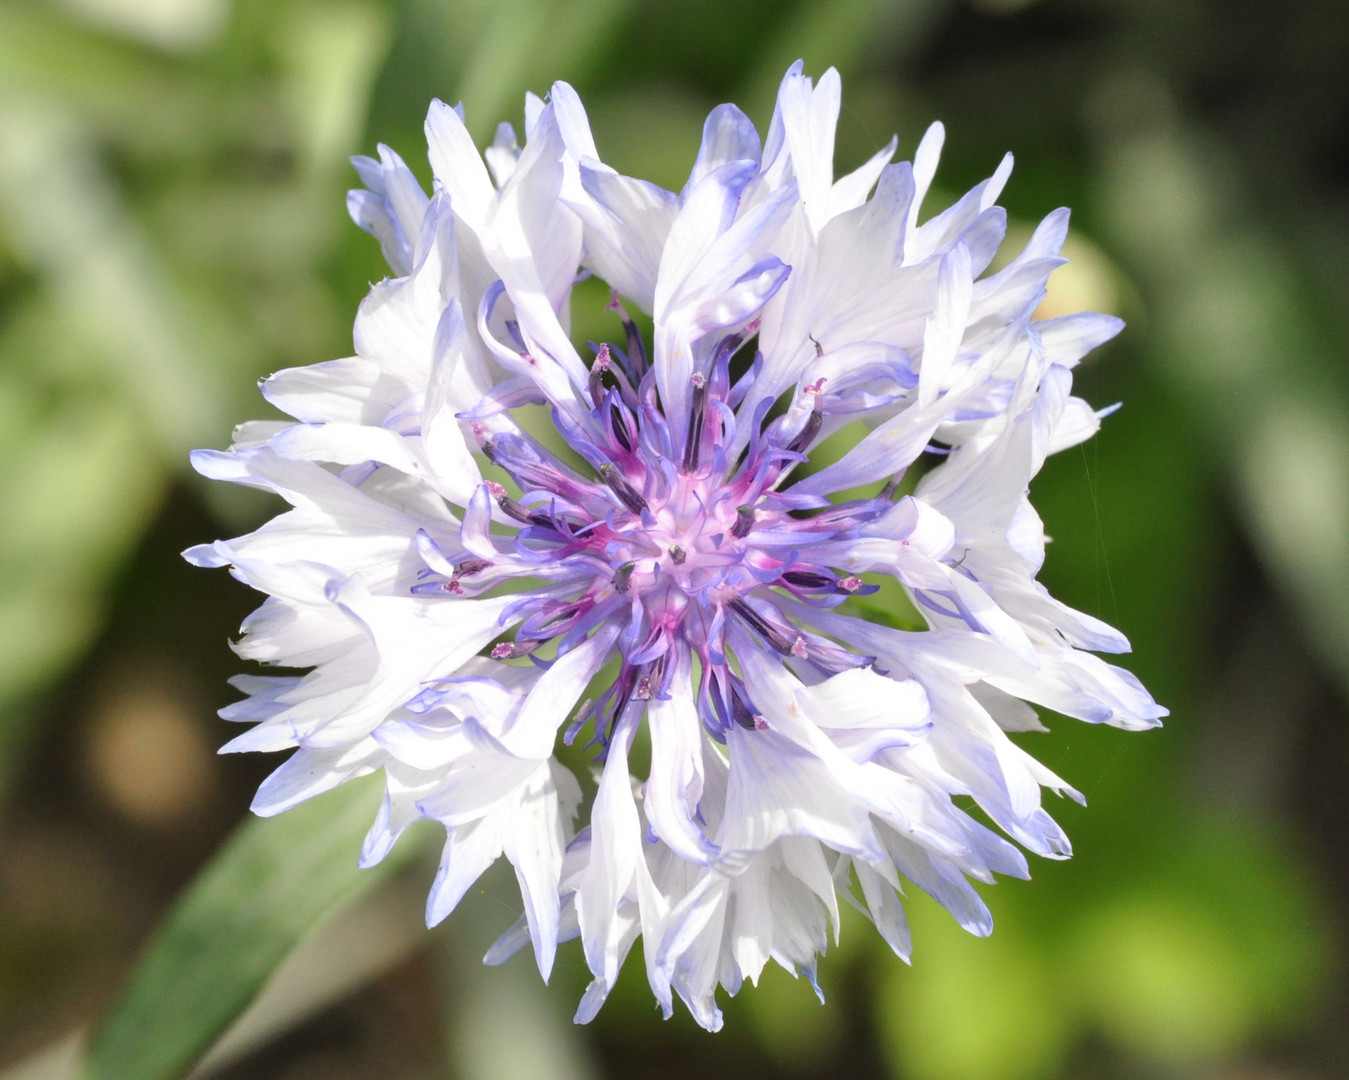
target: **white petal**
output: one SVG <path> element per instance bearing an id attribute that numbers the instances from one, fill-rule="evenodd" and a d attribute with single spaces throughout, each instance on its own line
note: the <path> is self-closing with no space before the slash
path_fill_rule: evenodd
<path id="1" fill-rule="evenodd" d="M 759 162 L 761 154 L 758 134 L 749 118 L 736 105 L 724 104 L 712 110 L 704 124 L 702 140 L 697 158 L 684 189 L 685 194 L 720 167 L 734 161 L 746 161 Z"/>
<path id="2" fill-rule="evenodd" d="M 433 928 L 451 913 L 468 889 L 492 864 L 502 853 L 501 823 L 490 816 L 449 830 L 438 870 L 430 890 L 426 907 L 426 924 Z"/>
<path id="3" fill-rule="evenodd" d="M 486 224 L 496 195 L 485 166 L 458 112 L 438 100 L 432 102 L 425 124 L 431 166 L 436 179 L 450 194 L 456 214 L 478 233 Z"/>
<path id="4" fill-rule="evenodd" d="M 907 232 L 912 233 L 916 224 L 920 208 L 934 178 L 945 137 L 944 126 L 939 122 L 933 122 L 925 132 L 915 153 L 913 165 L 915 192 L 909 211 Z"/>
<path id="5" fill-rule="evenodd" d="M 832 67 L 821 76 L 818 86 L 812 89 L 809 79 L 800 79 L 784 84 L 779 100 L 785 133 L 801 198 L 812 228 L 818 234 L 828 217 L 833 176 L 833 157 L 835 130 L 841 103 L 841 82 L 837 71 Z"/>
<path id="6" fill-rule="evenodd" d="M 647 721 L 651 742 L 651 771 L 645 786 L 644 806 L 655 834 L 684 859 L 697 863 L 707 862 L 717 851 L 694 820 L 703 792 L 703 728 L 696 709 L 686 658 L 680 661 L 670 685 L 668 700 L 653 699 L 648 706 Z"/>
<path id="7" fill-rule="evenodd" d="M 925 329 L 919 379 L 919 404 L 924 407 L 932 403 L 960 346 L 968 322 L 972 292 L 972 276 L 969 249 L 963 244 L 958 244 L 941 260 L 936 308 Z"/>

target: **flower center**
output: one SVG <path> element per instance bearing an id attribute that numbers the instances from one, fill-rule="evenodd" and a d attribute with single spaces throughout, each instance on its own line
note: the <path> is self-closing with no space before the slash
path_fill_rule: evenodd
<path id="1" fill-rule="evenodd" d="M 469 539 L 471 508 L 464 525 L 466 554 L 454 564 L 428 556 L 428 569 L 444 579 L 416 586 L 419 591 L 483 592 L 508 577 L 537 576 L 556 584 L 522 597 L 514 640 L 494 646 L 496 660 L 531 656 L 543 643 L 556 640 L 559 657 L 604 625 L 621 627 L 615 644 L 623 666 L 606 697 L 576 720 L 568 738 L 590 717 L 601 739 L 631 701 L 665 696 L 673 667 L 668 656 L 693 654 L 700 661 L 709 708 L 701 710 L 714 735 L 733 722 L 752 727 L 760 722 L 727 658 L 728 650 L 751 645 L 811 663 L 829 674 L 870 662 L 792 623 L 778 603 L 784 597 L 827 608 L 871 587 L 810 557 L 810 552 L 891 505 L 885 494 L 842 514 L 837 507 L 808 518 L 795 515 L 802 507 L 776 488 L 805 455 L 821 431 L 820 384 L 801 389 L 802 406 L 765 425 L 766 405 L 748 420 L 735 414 L 750 378 L 731 384 L 730 359 L 758 329 L 754 323 L 717 341 L 690 379 L 686 420 L 673 425 L 661 405 L 639 332 L 619 307 L 626 332 L 626 348 L 599 346 L 588 385 L 591 410 L 583 423 L 557 409 L 552 415 L 560 433 L 594 471 L 591 477 L 572 469 L 514 423 L 474 424 L 483 453 L 520 487 L 518 499 L 497 483 L 485 484 L 479 511 L 481 533 Z M 505 537 L 485 535 L 489 498 L 501 517 L 519 527 L 504 552 Z M 750 423 L 749 437 L 735 438 L 739 423 Z"/>

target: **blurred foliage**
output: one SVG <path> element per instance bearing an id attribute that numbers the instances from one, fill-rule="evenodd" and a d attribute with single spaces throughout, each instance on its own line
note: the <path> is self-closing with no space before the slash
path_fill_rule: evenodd
<path id="1" fill-rule="evenodd" d="M 109 1007 L 92 1041 L 95 1076 L 179 1076 L 263 988 L 199 1076 L 334 1076 L 683 1076 L 690 1072 L 966 1078 L 1342 1075 L 1349 1071 L 1342 896 L 1349 877 L 1336 837 L 1349 820 L 1343 699 L 1349 687 L 1349 196 L 1349 86 L 1341 62 L 1349 15 L 1341 5 L 1103 0 L 342 0 L 0 0 L 0 685 L 0 787 L 6 795 L 0 878 L 0 1053 L 14 1060 Z M 780 73 L 797 57 L 844 74 L 839 164 L 852 167 L 898 130 L 903 155 L 933 117 L 950 133 L 938 185 L 949 196 L 985 176 L 1008 147 L 1019 159 L 1006 199 L 1017 235 L 1058 204 L 1076 208 L 1073 262 L 1054 276 L 1048 305 L 1118 311 L 1132 328 L 1079 372 L 1078 389 L 1097 404 L 1126 403 L 1091 444 L 1051 461 L 1033 491 L 1054 542 L 1043 578 L 1058 597 L 1121 626 L 1136 643 L 1129 665 L 1173 711 L 1164 731 L 1132 736 L 1048 717 L 1053 735 L 1024 736 L 1026 746 L 1086 793 L 1091 808 L 1061 807 L 1078 855 L 986 891 L 998 923 L 990 940 L 971 939 L 921 894 L 911 899 L 915 964 L 901 965 L 854 915 L 820 971 L 829 1004 L 777 969 L 729 1004 L 727 1031 L 708 1038 L 683 1017 L 660 1024 L 636 962 L 590 1029 L 563 1022 L 586 980 L 577 950 L 564 950 L 552 988 L 542 988 L 523 961 L 485 972 L 475 959 L 519 908 L 508 880 L 490 876 L 446 926 L 425 934 L 398 887 L 355 872 L 354 796 L 333 796 L 275 822 L 244 824 L 166 917 L 118 999 L 115 980 L 147 926 L 239 814 L 262 763 L 218 766 L 240 798 L 201 799 L 198 824 L 147 832 L 90 755 L 123 737 L 101 679 L 123 667 L 148 717 L 155 687 L 178 703 L 155 721 L 221 743 L 223 633 L 248 598 L 161 568 L 175 546 L 248 526 L 272 512 L 258 499 L 187 477 L 186 450 L 226 442 L 231 424 L 266 411 L 252 384 L 271 370 L 344 354 L 357 301 L 382 270 L 377 249 L 343 214 L 347 156 L 389 142 L 427 179 L 419 124 L 431 96 L 463 102 L 478 140 L 559 77 L 583 92 L 605 160 L 673 188 L 683 182 L 708 108 L 733 98 L 765 124 Z M 56 1079 L 75 1067 L 69 1043 L 12 1074 Z M 351 900 L 371 887 L 385 932 L 367 933 Z M 163 783 L 153 755 L 123 754 L 149 793 Z M 138 901 L 132 885 L 145 862 L 169 866 Z M 357 1031 L 372 1057 L 323 1056 Z M 575 312 L 578 337 L 596 323 L 597 305 Z"/>
<path id="2" fill-rule="evenodd" d="M 91 1080 L 158 1080 L 179 1075 L 196 1062 L 242 1013 L 303 937 L 385 878 L 419 850 L 410 842 L 371 872 L 359 871 L 349 853 L 362 842 L 381 798 L 377 782 L 356 781 L 305 805 L 301 812 L 247 822 L 203 870 L 148 947 L 129 986 L 91 1039 L 87 1074 Z"/>

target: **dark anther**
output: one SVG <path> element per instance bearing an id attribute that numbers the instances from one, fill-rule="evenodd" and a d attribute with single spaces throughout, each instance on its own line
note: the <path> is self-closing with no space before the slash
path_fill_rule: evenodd
<path id="1" fill-rule="evenodd" d="M 482 440 L 480 444 L 480 448 L 486 458 L 493 464 L 499 464 L 498 455 L 494 440 L 489 437 Z"/>
<path id="2" fill-rule="evenodd" d="M 757 634 L 771 647 L 784 656 L 794 652 L 794 642 L 789 640 L 779 631 L 773 627 L 742 598 L 736 598 L 727 605 Z"/>
<path id="3" fill-rule="evenodd" d="M 746 505 L 742 505 L 737 508 L 737 519 L 731 527 L 731 535 L 736 538 L 744 538 L 752 530 L 756 517 L 756 513 L 753 507 Z"/>
<path id="4" fill-rule="evenodd" d="M 668 548 L 668 553 L 672 562 L 676 565 L 681 565 L 686 561 L 687 555 L 683 548 L 676 544 Z"/>
<path id="5" fill-rule="evenodd" d="M 635 382 L 639 381 L 645 373 L 647 368 L 647 359 L 645 349 L 639 329 L 625 311 L 620 310 L 626 336 L 627 354 L 632 377 Z"/>
<path id="6" fill-rule="evenodd" d="M 600 477 L 632 514 L 640 514 L 648 509 L 648 505 L 642 496 L 628 481 L 617 467 L 605 461 L 599 468 Z"/>
<path id="7" fill-rule="evenodd" d="M 681 470 L 686 474 L 693 473 L 698 467 L 708 392 L 707 380 L 700 372 L 692 376 L 693 392 Z"/>
<path id="8" fill-rule="evenodd" d="M 731 695 L 731 710 L 734 721 L 740 726 L 748 730 L 765 730 L 767 725 L 763 717 L 755 713 L 738 692 L 733 691 Z"/>
<path id="9" fill-rule="evenodd" d="M 810 414 L 801 430 L 785 448 L 789 451 L 795 453 L 803 453 L 811 445 L 821 429 L 823 421 L 823 413 L 817 407 Z"/>
<path id="10" fill-rule="evenodd" d="M 493 565 L 490 561 L 478 559 L 470 559 L 458 565 L 454 571 L 454 577 L 457 578 L 472 576 Z"/>
<path id="11" fill-rule="evenodd" d="M 901 473 L 889 480 L 878 494 L 877 499 L 885 501 L 891 501 L 899 489 L 903 474 Z"/>
<path id="12" fill-rule="evenodd" d="M 812 335 L 808 334 L 808 337 L 814 347 L 817 359 L 823 356 L 824 351 L 822 346 L 818 340 Z"/>
<path id="13" fill-rule="evenodd" d="M 622 411 L 616 405 L 611 407 L 611 415 L 613 435 L 617 442 L 622 446 L 625 451 L 631 452 L 633 448 L 631 443 Z"/>
<path id="14" fill-rule="evenodd" d="M 757 319 L 756 323 L 746 328 L 744 332 L 729 335 L 721 340 L 714 351 L 711 364 L 714 371 L 719 364 L 728 360 L 745 341 L 747 335 L 757 331 Z"/>
<path id="15" fill-rule="evenodd" d="M 604 372 L 610 367 L 611 356 L 608 344 L 602 344 L 592 367 L 589 379 L 589 393 L 595 408 L 600 409 L 605 396 L 603 381 Z"/>
<path id="16" fill-rule="evenodd" d="M 832 576 L 810 571 L 797 571 L 793 570 L 782 573 L 782 580 L 788 584 L 807 589 L 822 589 L 835 587 L 836 581 Z"/>
<path id="17" fill-rule="evenodd" d="M 553 529 L 554 525 L 550 515 L 535 511 L 531 511 L 512 498 L 502 495 L 497 500 L 498 504 L 502 511 L 515 520 L 523 524 Z"/>
<path id="18" fill-rule="evenodd" d="M 502 494 L 497 501 L 502 511 L 515 520 L 524 524 L 533 524 L 531 512 L 515 500 Z"/>
<path id="19" fill-rule="evenodd" d="M 615 570 L 612 582 L 615 591 L 622 593 L 628 592 L 635 567 L 635 562 L 630 561 L 621 565 Z"/>

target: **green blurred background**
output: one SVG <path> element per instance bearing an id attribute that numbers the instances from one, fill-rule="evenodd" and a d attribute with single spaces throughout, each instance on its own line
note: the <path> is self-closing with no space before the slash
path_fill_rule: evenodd
<path id="1" fill-rule="evenodd" d="M 90 1042 L 99 1074 L 124 1080 L 182 1075 L 265 979 L 263 995 L 192 1075 L 239 1080 L 784 1076 L 961 1080 L 1037 1078 L 1335 1078 L 1349 1075 L 1349 983 L 1343 937 L 1349 917 L 1349 367 L 1349 7 L 1329 2 L 1158 0 L 345 0 L 0 0 L 0 1078 L 65 1080 Z M 345 218 L 346 158 L 387 141 L 427 180 L 421 122 L 431 96 L 463 102 L 479 142 L 558 77 L 576 84 L 589 108 L 602 156 L 621 170 L 679 187 L 710 106 L 735 99 L 764 127 L 778 79 L 794 58 L 844 75 L 839 165 L 856 166 L 897 131 L 906 158 L 930 119 L 948 126 L 937 197 L 963 192 L 1013 149 L 1019 163 L 1003 199 L 1019 236 L 1057 205 L 1074 207 L 1073 262 L 1053 277 L 1048 308 L 1121 313 L 1130 329 L 1080 368 L 1077 390 L 1098 406 L 1124 401 L 1096 439 L 1051 461 L 1032 492 L 1054 541 L 1043 578 L 1058 596 L 1121 627 L 1136 645 L 1129 665 L 1173 712 L 1164 730 L 1133 735 L 1057 719 L 1023 744 L 1087 795 L 1090 807 L 1055 806 L 1078 854 L 985 891 L 999 924 L 991 940 L 973 940 L 922 896 L 910 902 L 915 966 L 901 965 L 858 918 L 820 966 L 827 1005 L 778 969 L 728 1003 L 726 1031 L 707 1036 L 682 1012 L 662 1023 L 634 964 L 593 1026 L 568 1023 L 586 976 L 574 945 L 545 989 L 524 957 L 490 970 L 475 961 L 520 909 L 509 877 L 493 873 L 436 932 L 419 923 L 437 837 L 405 840 L 405 861 L 380 877 L 350 870 L 375 794 L 368 788 L 239 834 L 137 970 L 145 941 L 242 818 L 252 789 L 276 759 L 214 756 L 235 662 L 224 641 L 258 598 L 223 574 L 190 570 L 176 552 L 270 517 L 267 500 L 207 486 L 185 468 L 189 448 L 225 445 L 233 423 L 265 413 L 253 383 L 272 370 L 348 354 L 355 305 L 384 270 L 376 244 Z"/>

